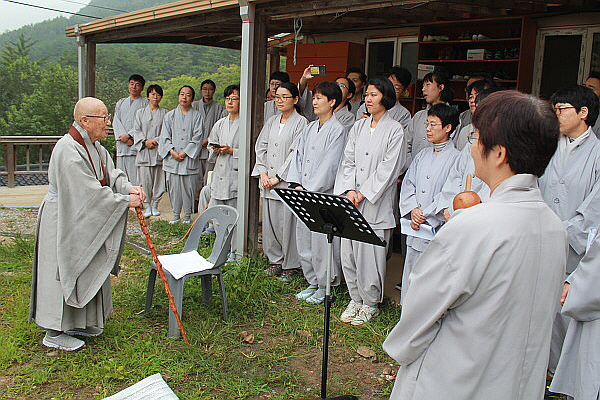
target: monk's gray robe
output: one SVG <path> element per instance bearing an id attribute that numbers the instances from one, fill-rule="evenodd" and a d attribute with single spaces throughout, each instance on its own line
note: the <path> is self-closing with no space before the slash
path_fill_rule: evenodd
<path id="1" fill-rule="evenodd" d="M 573 142 L 569 143 L 568 138 L 561 136 L 557 150 L 539 181 L 540 188 L 545 201 L 563 222 L 568 234 L 569 246 L 566 271 L 571 274 L 585 253 L 589 228 L 600 225 L 600 142 L 589 128 L 587 131 Z M 570 320 L 560 314 L 560 306 L 556 300 L 557 314 L 554 325 L 549 370 L 554 373 L 560 355 L 565 333 Z"/>
<path id="2" fill-rule="evenodd" d="M 362 117 L 362 113 L 358 113 L 359 108 L 364 104 L 364 100 L 361 100 L 356 102 L 350 101 L 349 102 L 349 103 L 351 106 L 350 112 L 354 114 L 356 118 L 356 119 L 360 119 Z"/>
<path id="3" fill-rule="evenodd" d="M 408 128 L 411 120 L 411 116 L 410 111 L 403 106 L 400 102 L 396 102 L 395 104 L 388 112 L 391 118 L 401 123 L 405 133 Z M 363 104 L 359 107 L 356 118 L 360 119 L 366 110 L 366 104 Z"/>
<path id="4" fill-rule="evenodd" d="M 318 116 L 314 113 L 314 109 L 312 103 L 313 99 L 313 95 L 311 91 L 306 88 L 303 93 L 302 92 L 297 104 L 300 108 L 303 115 L 310 121 L 314 121 L 318 119 Z M 342 125 L 348 133 L 356 121 L 356 117 L 354 113 L 349 110 L 347 105 L 338 110 L 334 112 L 336 118 Z M 410 119 L 410 113 L 409 116 Z"/>
<path id="5" fill-rule="evenodd" d="M 52 153 L 48 172 L 49 190 L 39 210 L 32 278 L 30 317 L 42 328 L 60 331 L 91 326 L 103 327 L 108 316 L 112 311 L 112 302 L 109 273 L 118 273 L 118 266 L 124 240 L 131 185 L 122 171 L 115 168 L 109 153 L 97 142 L 93 145 L 86 131 L 77 124 L 73 123 L 82 136 L 92 159 L 97 175 L 95 174 L 85 149 L 68 134 L 58 141 Z M 108 186 L 101 186 L 98 179 L 103 177 L 100 158 L 105 166 Z"/>
<path id="6" fill-rule="evenodd" d="M 134 135 L 134 124 L 136 111 L 145 107 L 148 105 L 148 100 L 140 96 L 135 99 L 125 98 L 120 99 L 116 104 L 115 111 L 112 123 L 116 142 L 117 158 L 117 167 L 123 171 L 133 185 L 137 185 L 137 171 L 135 155 L 136 151 L 133 146 L 129 146 L 125 143 L 118 140 L 119 136 L 123 134 L 129 134 L 133 139 Z"/>
<path id="7" fill-rule="evenodd" d="M 145 142 L 150 139 L 156 139 L 158 142 L 161 131 L 163 121 L 168 110 L 159 107 L 153 113 L 150 109 L 150 105 L 137 111 L 135 116 L 134 129 L 134 144 L 133 146 L 136 151 L 136 163 L 138 170 L 137 175 L 139 184 L 143 187 L 147 197 L 145 203 L 145 208 L 149 205 L 158 207 L 158 204 L 165 190 L 165 177 L 162 168 L 162 159 L 158 153 L 158 146 L 151 149 L 146 147 Z"/>
<path id="8" fill-rule="evenodd" d="M 183 208 L 184 215 L 189 217 L 193 213 L 194 197 L 197 190 L 197 185 L 196 175 L 201 173 L 201 165 L 199 157 L 201 148 L 202 124 L 203 120 L 199 113 L 192 108 L 184 115 L 179 107 L 167 113 L 164 119 L 159 142 L 158 154 L 163 158 L 163 169 L 167 174 L 167 181 L 170 201 L 175 217 L 179 216 Z M 181 161 L 175 160 L 170 153 L 171 148 L 176 152 L 183 151 L 188 155 Z"/>
<path id="9" fill-rule="evenodd" d="M 466 146 L 468 142 L 468 138 L 475 130 L 472 124 L 468 124 L 466 125 L 459 125 L 455 131 L 452 140 L 456 148 L 460 151 Z"/>
<path id="10" fill-rule="evenodd" d="M 298 252 L 296 246 L 295 228 L 296 224 L 295 217 L 289 209 L 272 192 L 272 188 L 264 189 L 260 182 L 260 174 L 265 173 L 270 179 L 278 176 L 281 180 L 274 188 L 288 188 L 289 184 L 285 179 L 294 153 L 292 145 L 303 131 L 308 121 L 294 110 L 280 130 L 281 115 L 274 116 L 267 120 L 255 144 L 256 161 L 251 175 L 259 178 L 259 189 L 261 189 L 263 210 L 262 217 L 262 243 L 263 251 L 271 264 L 279 264 L 285 269 L 295 268 L 299 266 Z"/>
<path id="11" fill-rule="evenodd" d="M 599 116 L 596 121 L 592 128 L 597 137 L 600 138 L 600 116 Z"/>
<path id="12" fill-rule="evenodd" d="M 432 145 L 427 141 L 426 134 L 426 128 L 425 124 L 427 121 L 427 113 L 431 105 L 427 104 L 426 108 L 415 113 L 415 114 L 410 121 L 406 130 L 407 139 L 407 149 L 408 155 L 407 162 L 409 166 L 413 158 L 424 148 L 430 147 Z"/>
<path id="13" fill-rule="evenodd" d="M 596 236 L 590 248 L 574 271 L 566 280 L 570 285 L 567 298 L 562 309 L 562 314 L 571 318 L 567 331 L 558 365 L 550 388 L 552 392 L 567 394 L 577 400 L 598 400 L 600 392 L 600 292 L 597 287 L 600 280 L 600 234 Z"/>
<path id="14" fill-rule="evenodd" d="M 438 230 L 444 222 L 443 211 L 439 210 L 437 204 L 443 186 L 451 168 L 460 152 L 454 147 L 450 140 L 443 150 L 435 154 L 432 148 L 422 150 L 414 159 L 406 173 L 402 182 L 400 197 L 400 216 L 411 221 L 411 211 L 415 208 L 419 208 L 426 219 L 426 224 Z M 429 243 L 429 240 L 412 236 L 408 234 L 406 239 L 407 247 L 403 268 L 401 302 L 408 287 L 408 278 L 414 264 Z"/>
<path id="15" fill-rule="evenodd" d="M 206 103 L 202 100 L 192 102 L 192 107 L 202 116 L 203 120 L 202 134 L 201 143 L 208 138 L 213 127 L 216 122 L 227 115 L 227 112 L 221 104 L 213 101 Z M 208 144 L 206 147 L 202 147 L 200 154 L 200 158 L 202 166 L 202 176 L 198 174 L 198 188 L 200 190 L 206 180 L 205 176 L 212 168 L 207 165 L 208 155 L 209 157 Z"/>
<path id="16" fill-rule="evenodd" d="M 386 112 L 381 118 L 372 133 L 370 126 L 373 117 L 358 120 L 350 131 L 337 174 L 334 189 L 334 194 L 342 194 L 349 190 L 360 192 L 366 197 L 357 207 L 377 234 L 389 244 L 392 230 L 396 225 L 393 209 L 397 207 L 395 197 L 397 180 L 406 161 L 406 143 L 402 125 L 396 121 Z M 376 246 L 342 238 L 341 248 L 343 273 L 352 299 L 359 304 L 375 306 L 382 300 L 386 266 L 387 247 Z"/>
<path id="17" fill-rule="evenodd" d="M 409 278 L 409 287 L 404 299 L 400 320 L 383 343 L 384 350 L 400 364 L 390 400 L 539 400 L 543 399 L 552 322 L 556 301 L 559 297 L 565 269 L 567 242 L 565 231 L 560 221 L 544 202 L 533 175 L 521 174 L 506 179 L 496 188 L 487 202 L 459 211 L 440 230 L 416 263 Z"/>
<path id="18" fill-rule="evenodd" d="M 446 181 L 443 186 L 437 205 L 437 212 L 443 211 L 447 207 L 451 213 L 454 212 L 453 205 L 453 199 L 459 193 L 466 190 L 466 185 L 467 175 L 471 174 L 473 178 L 472 181 L 471 190 L 478 194 L 482 202 L 486 201 L 489 197 L 489 187 L 485 183 L 475 176 L 475 172 L 474 163 L 471 154 L 471 144 L 467 142 L 465 146 L 460 152 L 454 163 L 451 167 Z"/>
<path id="19" fill-rule="evenodd" d="M 271 100 L 264 103 L 264 120 L 262 121 L 266 122 L 269 118 L 276 115 L 281 113 L 280 112 L 276 107 L 275 100 Z"/>
<path id="20" fill-rule="evenodd" d="M 299 137 L 296 149 L 287 176 L 288 181 L 301 185 L 305 190 L 332 194 L 337 171 L 346 141 L 346 131 L 334 115 L 319 127 L 319 121 L 313 121 L 307 126 Z M 327 283 L 328 249 L 328 242 L 325 234 L 311 232 L 302 221 L 297 221 L 296 230 L 297 247 L 300 257 L 300 263 L 305 277 L 310 285 L 325 288 Z M 336 236 L 333 242 L 333 260 L 331 276 L 331 285 L 338 285 L 341 279 L 340 242 Z"/>
<path id="21" fill-rule="evenodd" d="M 350 111 L 349 111 L 347 106 L 343 106 L 340 110 L 334 112 L 336 118 L 345 129 L 346 135 L 350 130 L 356 121 L 355 115 Z"/>

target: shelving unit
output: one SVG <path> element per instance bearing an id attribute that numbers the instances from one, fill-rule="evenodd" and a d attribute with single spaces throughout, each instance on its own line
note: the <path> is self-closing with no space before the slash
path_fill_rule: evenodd
<path id="1" fill-rule="evenodd" d="M 536 28 L 535 22 L 527 17 L 508 17 L 504 18 L 471 20 L 433 23 L 419 25 L 418 64 L 427 64 L 448 70 L 451 77 L 450 85 L 454 93 L 452 104 L 457 105 L 461 111 L 467 109 L 467 100 L 463 97 L 467 80 L 465 77 L 475 73 L 482 72 L 491 75 L 501 88 L 520 90 L 524 92 L 530 92 L 532 83 Z M 425 103 L 422 97 L 422 80 L 418 78 L 412 106 L 413 113 L 423 108 Z M 467 52 L 471 49 L 484 49 L 488 59 L 478 60 L 467 60 Z M 473 40 L 473 35 L 477 35 L 477 39 Z"/>

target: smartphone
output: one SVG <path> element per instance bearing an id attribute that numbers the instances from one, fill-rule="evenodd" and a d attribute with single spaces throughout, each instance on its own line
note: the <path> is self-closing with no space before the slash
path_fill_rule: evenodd
<path id="1" fill-rule="evenodd" d="M 209 145 L 215 148 L 222 148 L 223 146 L 219 144 L 215 143 L 209 143 Z"/>
<path id="2" fill-rule="evenodd" d="M 314 65 L 310 67 L 310 72 L 312 76 L 318 76 L 325 75 L 326 73 L 326 66 L 324 65 Z"/>

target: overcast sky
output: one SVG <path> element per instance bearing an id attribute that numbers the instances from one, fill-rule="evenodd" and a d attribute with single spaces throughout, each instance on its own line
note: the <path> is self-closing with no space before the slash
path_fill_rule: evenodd
<path id="1" fill-rule="evenodd" d="M 28 24 L 35 23 L 61 16 L 69 17 L 70 14 L 36 8 L 18 4 L 11 3 L 4 0 L 0 0 L 0 33 L 8 30 L 12 30 Z M 90 3 L 91 0 L 14 0 L 22 3 L 26 3 L 59 10 L 72 12 L 76 12 L 85 5 Z"/>

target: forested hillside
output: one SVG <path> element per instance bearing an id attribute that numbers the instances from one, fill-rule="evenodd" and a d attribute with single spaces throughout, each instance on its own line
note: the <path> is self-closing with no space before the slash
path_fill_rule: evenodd
<path id="1" fill-rule="evenodd" d="M 75 39 L 65 37 L 65 28 L 72 25 L 92 21 L 79 15 L 68 18 L 60 17 L 0 34 L 0 75 L 3 80 L 3 89 L 0 93 L 0 135 L 53 135 L 65 133 L 72 120 L 72 107 L 77 98 L 77 72 Z M 199 84 L 203 79 L 212 78 L 218 85 L 216 100 L 222 99 L 222 89 L 227 85 L 240 82 L 239 51 L 189 45 L 133 45 L 98 45 L 97 50 L 97 78 L 96 96 L 103 100 L 111 111 L 119 98 L 127 96 L 127 78 L 134 73 L 142 74 L 149 83 L 160 83 L 165 90 L 165 96 L 161 105 L 167 108 L 176 108 L 176 92 L 181 85 L 188 84 L 198 89 Z M 90 7 L 94 5 L 126 11 L 135 10 L 169 2 L 169 0 L 92 0 L 91 4 L 81 9 L 79 13 L 103 17 L 118 14 L 122 12 Z"/>

